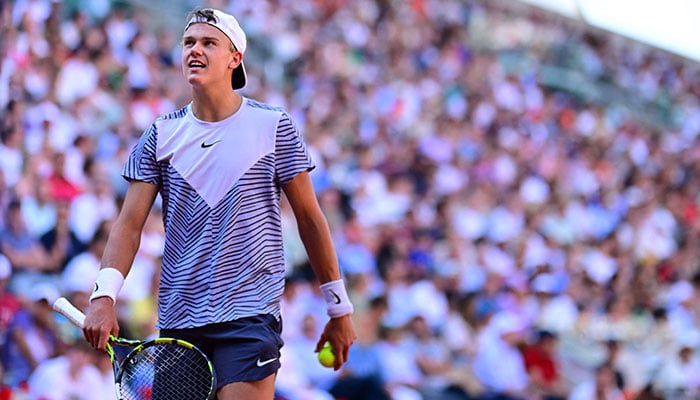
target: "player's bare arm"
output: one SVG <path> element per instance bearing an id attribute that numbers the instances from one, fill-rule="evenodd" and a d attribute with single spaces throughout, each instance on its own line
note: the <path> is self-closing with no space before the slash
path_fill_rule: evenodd
<path id="1" fill-rule="evenodd" d="M 149 214 L 158 191 L 158 186 L 151 184 L 134 180 L 128 187 L 123 206 L 109 236 L 102 261 L 102 270 L 109 268 L 112 275 L 120 274 L 123 278 L 128 274 L 140 244 L 142 230 Z M 97 296 L 93 293 L 86 315 L 83 331 L 86 339 L 94 348 L 104 351 L 110 334 L 117 336 L 119 331 L 116 315 L 114 309 L 114 295 Z M 99 275 L 94 292 L 106 289 L 99 287 Z"/>
<path id="2" fill-rule="evenodd" d="M 341 278 L 335 251 L 327 222 L 318 203 L 308 171 L 302 172 L 289 182 L 283 189 L 293 211 L 296 219 L 300 236 L 304 244 L 310 262 L 318 279 L 322 283 L 336 280 Z"/>
<path id="3" fill-rule="evenodd" d="M 341 276 L 335 251 L 327 221 L 318 203 L 308 171 L 298 175 L 283 188 L 294 213 L 297 223 L 301 240 L 304 244 L 310 263 L 318 279 L 321 284 L 340 280 Z M 331 318 L 325 327 L 316 347 L 317 352 L 321 350 L 326 342 L 330 342 L 335 354 L 335 362 L 334 369 L 338 369 L 347 361 L 350 346 L 357 337 L 350 313 L 344 315 Z"/>

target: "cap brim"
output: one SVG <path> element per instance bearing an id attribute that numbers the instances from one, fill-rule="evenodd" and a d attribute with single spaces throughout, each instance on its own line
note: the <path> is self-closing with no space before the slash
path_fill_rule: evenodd
<path id="1" fill-rule="evenodd" d="M 246 74 L 245 67 L 242 61 L 241 64 L 233 71 L 232 76 L 232 87 L 234 90 L 243 88 L 246 84 Z"/>

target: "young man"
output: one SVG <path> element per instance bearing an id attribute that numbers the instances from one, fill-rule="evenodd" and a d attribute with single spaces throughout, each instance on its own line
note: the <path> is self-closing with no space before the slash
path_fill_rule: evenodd
<path id="1" fill-rule="evenodd" d="M 284 269 L 279 202 L 282 190 L 292 206 L 308 256 L 326 298 L 330 318 L 317 344 L 317 352 L 328 340 L 336 353 L 336 371 L 347 359 L 349 348 L 356 336 L 350 316 L 353 310 L 342 281 L 327 222 L 320 209 L 308 173 L 314 167 L 300 134 L 285 111 L 240 96 L 234 90 L 245 86 L 246 75 L 242 60 L 246 47 L 245 35 L 234 17 L 215 9 L 199 9 L 190 13 L 183 37 L 182 70 L 192 89 L 192 102 L 181 109 L 156 120 L 132 151 L 123 173 L 130 183 L 121 212 L 110 234 L 85 320 L 84 335 L 94 348 L 104 349 L 109 334 L 118 333 L 114 301 L 138 249 L 141 231 L 157 194 L 161 193 L 166 236 L 158 304 L 158 325 L 162 336 L 177 337 L 193 342 L 210 355 L 217 371 L 218 399 L 272 399 L 281 345 L 280 299 L 284 285 Z"/>

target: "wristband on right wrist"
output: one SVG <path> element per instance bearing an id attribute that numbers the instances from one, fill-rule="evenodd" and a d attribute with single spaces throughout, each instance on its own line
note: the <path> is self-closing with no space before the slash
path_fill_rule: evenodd
<path id="1" fill-rule="evenodd" d="M 112 267 L 108 267 L 100 270 L 95 281 L 94 289 L 89 299 L 90 302 L 99 297 L 110 297 L 116 305 L 116 299 L 124 282 L 124 277 L 120 271 Z"/>

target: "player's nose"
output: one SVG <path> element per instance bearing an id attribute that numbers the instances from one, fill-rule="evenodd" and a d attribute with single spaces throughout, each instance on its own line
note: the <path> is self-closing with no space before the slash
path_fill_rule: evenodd
<path id="1" fill-rule="evenodd" d="M 203 47 L 199 42 L 195 42 L 189 49 L 189 53 L 192 55 L 201 55 L 202 53 Z"/>

